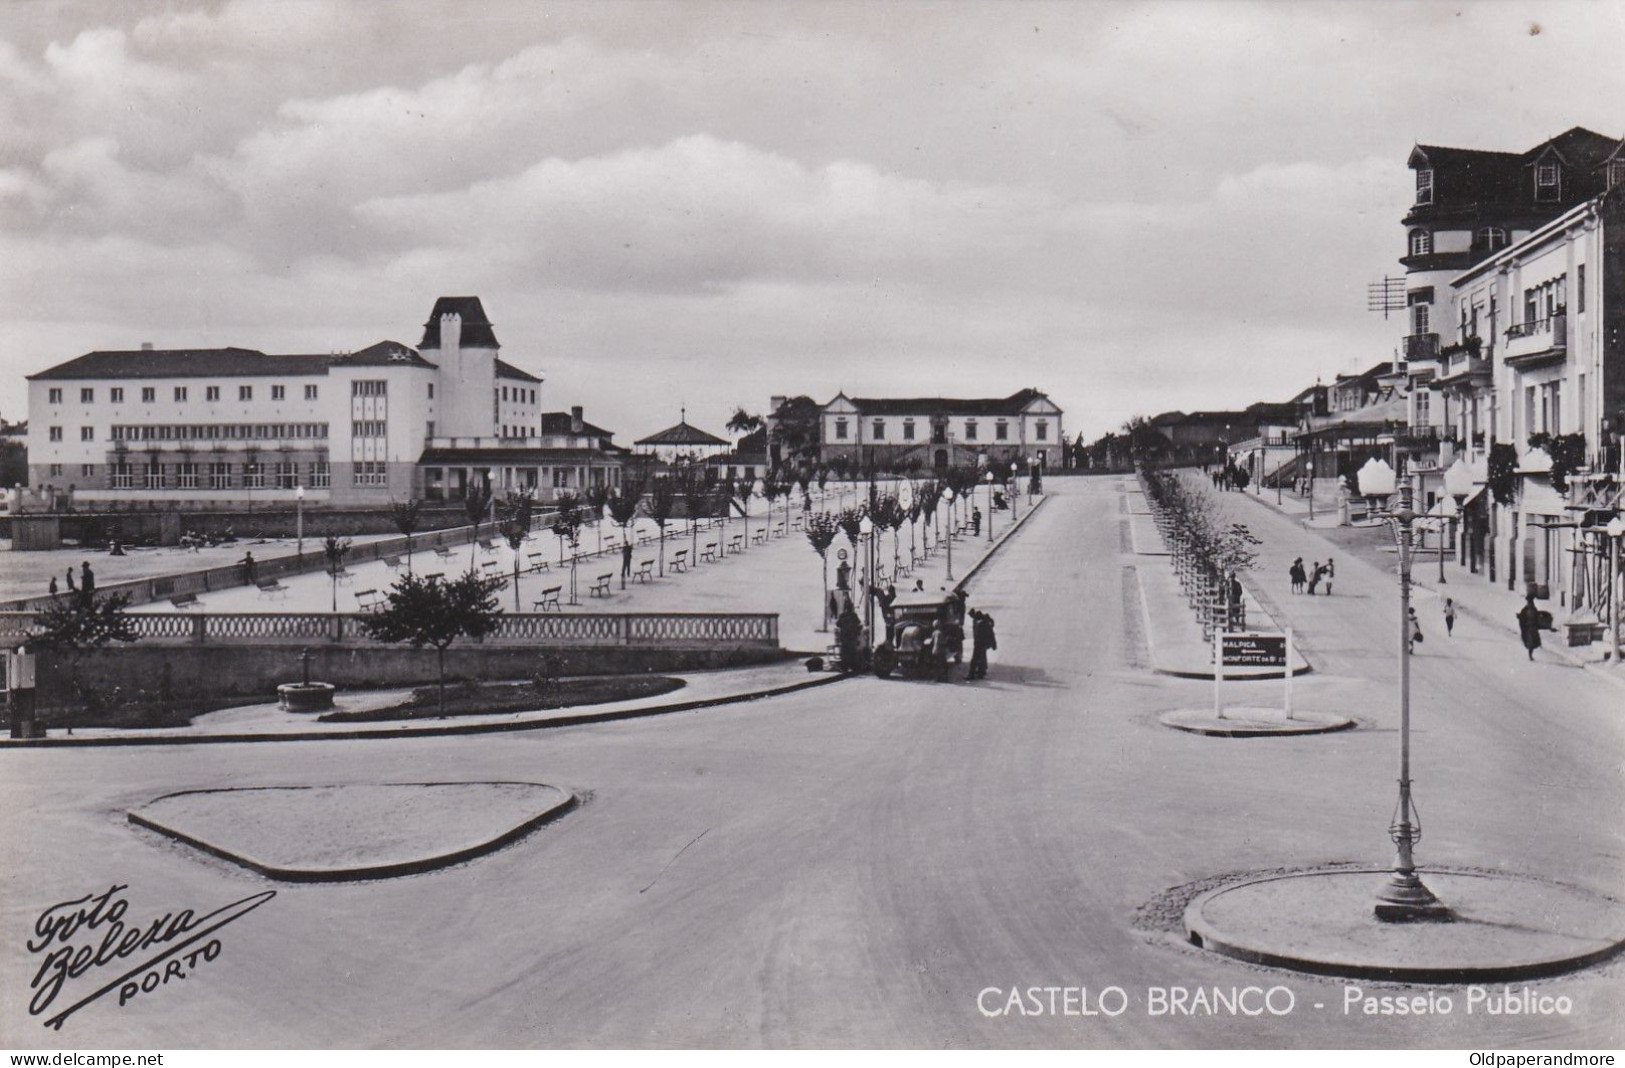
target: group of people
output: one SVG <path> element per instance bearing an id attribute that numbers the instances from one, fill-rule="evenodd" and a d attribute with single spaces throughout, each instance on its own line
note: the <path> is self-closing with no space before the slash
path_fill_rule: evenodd
<path id="1" fill-rule="evenodd" d="M 963 589 L 957 589 L 948 596 L 933 619 L 930 634 L 924 639 L 923 650 L 936 665 L 935 678 L 945 678 L 950 664 L 962 662 L 966 620 L 970 623 L 972 647 L 966 679 L 986 679 L 988 669 L 988 653 L 997 648 L 995 619 L 988 612 L 967 608 L 968 596 Z M 864 645 L 864 626 L 851 599 L 846 598 L 834 624 L 842 670 L 851 673 L 863 669 L 869 660 Z M 881 615 L 886 643 L 891 640 L 895 622 L 894 603 L 898 594 L 893 585 L 870 589 Z M 924 592 L 923 582 L 917 579 L 913 593 Z"/>
<path id="2" fill-rule="evenodd" d="M 93 594 L 95 590 L 95 576 L 89 561 L 84 561 L 81 566 L 77 585 L 74 570 L 71 566 L 66 569 L 66 588 L 69 593 Z M 49 580 L 48 589 L 49 595 L 54 598 L 60 596 L 60 588 L 57 580 L 54 576 Z"/>
<path id="3" fill-rule="evenodd" d="M 1324 582 L 1326 596 L 1332 593 L 1335 576 L 1334 560 L 1330 556 L 1324 563 L 1317 561 L 1313 563 L 1312 568 L 1306 570 L 1303 559 L 1298 556 L 1289 567 L 1289 576 L 1292 593 L 1315 595 L 1321 583 Z"/>
<path id="4" fill-rule="evenodd" d="M 1221 468 L 1216 468 L 1209 470 L 1204 466 L 1215 488 L 1227 491 L 1244 491 L 1250 482 L 1250 477 L 1246 469 L 1231 463 L 1227 463 Z"/>

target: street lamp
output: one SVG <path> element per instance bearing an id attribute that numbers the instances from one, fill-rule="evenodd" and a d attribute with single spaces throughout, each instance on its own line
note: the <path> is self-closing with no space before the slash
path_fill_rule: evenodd
<path id="1" fill-rule="evenodd" d="M 303 506 L 305 498 L 305 486 L 301 484 L 296 487 L 296 524 L 297 556 L 302 565 L 303 543 Z"/>
<path id="2" fill-rule="evenodd" d="M 994 474 L 990 466 L 985 475 L 988 492 L 988 516 L 987 529 L 989 544 L 993 542 L 993 519 L 994 509 L 993 494 Z"/>
<path id="3" fill-rule="evenodd" d="M 949 581 L 953 581 L 952 558 L 953 526 L 952 509 L 955 493 L 951 486 L 944 490 L 941 498 L 944 504 L 949 510 L 949 533 L 947 538 L 939 540 L 946 545 L 947 552 L 946 563 L 946 576 Z"/>
<path id="4" fill-rule="evenodd" d="M 1411 486 L 1407 483 L 1398 487 L 1398 508 L 1387 517 L 1393 525 L 1399 560 L 1400 598 L 1399 682 L 1401 751 L 1398 806 L 1395 820 L 1388 830 L 1397 850 L 1393 870 L 1375 903 L 1374 912 L 1379 920 L 1397 922 L 1449 919 L 1449 911 L 1422 882 L 1417 874 L 1413 852 L 1422 830 L 1411 799 L 1410 754 L 1410 666 L 1411 644 L 1410 602 L 1412 536 L 1415 519 Z M 1370 497 L 1388 497 L 1395 492 L 1396 480 L 1392 467 L 1373 457 L 1358 472 L 1360 493 Z"/>
<path id="5" fill-rule="evenodd" d="M 870 517 L 866 513 L 862 518 L 859 526 L 860 534 L 865 542 L 865 579 L 864 586 L 865 608 L 865 626 L 871 645 L 873 636 L 873 619 L 874 551 L 874 525 Z"/>
<path id="6" fill-rule="evenodd" d="M 1446 471 L 1443 477 L 1445 490 L 1456 506 L 1451 525 L 1453 529 L 1457 517 L 1461 522 L 1462 535 L 1458 547 L 1458 567 L 1467 561 L 1467 529 L 1464 512 L 1465 502 L 1475 482 L 1472 472 L 1465 460 L 1458 458 Z M 1452 529 L 1452 541 L 1456 540 Z"/>
<path id="7" fill-rule="evenodd" d="M 1611 640 L 1613 662 L 1617 667 L 1621 654 L 1620 627 L 1621 622 L 1620 605 L 1620 545 L 1622 536 L 1625 536 L 1625 518 L 1616 515 L 1607 525 L 1605 530 L 1611 541 L 1611 554 L 1612 558 L 1609 571 L 1609 625 Z"/>
<path id="8" fill-rule="evenodd" d="M 1312 458 L 1307 461 L 1307 487 L 1308 509 L 1308 519 L 1312 521 L 1314 517 L 1314 466 Z"/>

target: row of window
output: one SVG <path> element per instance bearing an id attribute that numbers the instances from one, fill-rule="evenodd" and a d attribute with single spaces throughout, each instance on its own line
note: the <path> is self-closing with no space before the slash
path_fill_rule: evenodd
<path id="1" fill-rule="evenodd" d="M 511 400 L 520 403 L 528 403 L 533 405 L 537 403 L 537 391 L 533 388 L 512 387 L 502 386 L 499 392 L 500 399 L 505 402 Z"/>
<path id="2" fill-rule="evenodd" d="M 117 404 L 125 402 L 125 387 L 108 387 L 108 402 Z M 172 400 L 177 403 L 186 403 L 189 399 L 189 386 L 175 386 L 172 390 Z M 156 403 L 157 387 L 139 387 L 141 403 Z M 217 385 L 205 386 L 204 398 L 206 402 L 218 402 L 221 398 L 221 387 Z M 96 387 L 81 387 L 80 392 L 80 404 L 95 404 Z M 254 394 L 254 385 L 243 384 L 238 386 L 238 401 L 252 401 Z M 63 388 L 51 386 L 48 390 L 48 404 L 63 404 Z M 270 388 L 270 400 L 277 401 L 286 400 L 286 386 L 273 384 Z M 305 401 L 315 401 L 319 399 L 319 387 L 315 384 L 308 384 L 303 387 Z"/>
<path id="3" fill-rule="evenodd" d="M 850 425 L 848 419 L 837 417 L 834 422 L 834 440 L 848 440 Z M 877 418 L 872 421 L 870 441 L 882 441 L 886 440 L 886 424 L 884 419 Z M 1009 438 L 1009 422 L 1001 419 L 995 423 L 993 440 L 1006 442 Z M 916 425 L 913 419 L 904 419 L 902 426 L 902 441 L 916 441 Z M 965 423 L 965 441 L 978 441 L 979 430 L 977 420 L 968 418 Z M 1040 421 L 1035 424 L 1035 440 L 1047 440 L 1047 422 Z M 945 443 L 944 434 L 938 433 L 933 440 L 939 443 Z"/>
<path id="4" fill-rule="evenodd" d="M 352 438 L 382 438 L 386 436 L 387 425 L 385 421 L 377 420 L 361 420 L 352 422 Z"/>
<path id="5" fill-rule="evenodd" d="M 1562 167 L 1554 160 L 1543 160 L 1535 168 L 1534 200 L 1539 203 L 1556 203 L 1562 200 Z M 1431 168 L 1418 168 L 1415 173 L 1416 181 L 1416 205 L 1428 205 L 1434 203 L 1435 195 L 1434 173 Z M 1616 159 L 1609 162 L 1605 174 L 1606 186 L 1610 189 L 1625 183 L 1625 159 Z"/>
<path id="6" fill-rule="evenodd" d="M 115 425 L 110 429 L 113 441 L 220 440 L 323 439 L 328 438 L 328 423 L 297 423 L 293 424 L 211 424 Z M 93 427 L 82 427 L 81 440 L 94 441 Z M 58 427 L 52 427 L 51 441 L 61 440 Z"/>
<path id="7" fill-rule="evenodd" d="M 116 463 L 109 467 L 112 488 L 178 489 L 249 489 L 264 488 L 293 489 L 302 484 L 315 488 L 330 488 L 331 472 L 327 461 L 317 461 L 306 465 L 308 481 L 301 483 L 299 462 L 281 461 L 273 464 L 246 462 L 239 465 L 228 462 L 186 462 L 168 465 L 152 462 L 137 466 L 129 463 Z M 84 465 L 84 473 L 89 476 L 93 471 L 92 465 Z M 54 464 L 52 474 L 60 473 Z"/>
<path id="8" fill-rule="evenodd" d="M 1492 226 L 1478 229 L 1474 235 L 1474 242 L 1471 251 L 1482 254 L 1491 253 L 1505 247 L 1510 243 L 1506 228 Z M 1434 235 L 1432 231 L 1424 228 L 1414 228 L 1409 234 L 1409 256 L 1420 256 L 1432 254 L 1434 248 Z"/>

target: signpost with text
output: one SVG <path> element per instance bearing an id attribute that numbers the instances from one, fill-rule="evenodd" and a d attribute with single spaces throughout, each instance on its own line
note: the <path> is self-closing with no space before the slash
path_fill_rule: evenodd
<path id="1" fill-rule="evenodd" d="M 1291 685 L 1292 633 L 1290 629 L 1281 634 L 1252 632 L 1214 633 L 1214 709 L 1217 718 L 1225 718 L 1221 690 L 1226 667 L 1267 668 L 1280 668 L 1285 681 L 1284 710 L 1286 718 L 1292 718 Z"/>

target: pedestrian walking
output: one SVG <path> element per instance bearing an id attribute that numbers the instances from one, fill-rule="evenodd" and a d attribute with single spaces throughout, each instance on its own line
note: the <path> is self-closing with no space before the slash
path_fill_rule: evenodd
<path id="1" fill-rule="evenodd" d="M 1292 593 L 1297 594 L 1303 591 L 1306 579 L 1302 558 L 1300 557 L 1295 559 L 1289 569 L 1289 576 Z"/>
<path id="2" fill-rule="evenodd" d="M 59 589 L 58 582 L 53 574 L 49 582 L 48 589 L 49 596 L 55 598 L 59 596 Z"/>
<path id="3" fill-rule="evenodd" d="M 78 592 L 73 570 L 71 566 L 66 569 L 66 582 L 68 593 Z"/>
<path id="4" fill-rule="evenodd" d="M 82 562 L 80 586 L 82 592 L 88 595 L 94 592 L 95 586 L 95 577 L 89 561 Z"/>
<path id="5" fill-rule="evenodd" d="M 970 615 L 973 622 L 972 631 L 973 649 L 967 679 L 985 679 L 987 674 L 987 652 L 997 648 L 993 617 L 979 610 L 971 610 Z"/>
<path id="6" fill-rule="evenodd" d="M 1409 606 L 1408 610 L 1407 631 L 1407 652 L 1413 652 L 1416 645 L 1424 642 L 1424 636 L 1414 606 Z"/>
<path id="7" fill-rule="evenodd" d="M 1452 599 L 1447 597 L 1444 604 L 1443 611 L 1443 615 L 1447 631 L 1447 636 L 1453 636 L 1453 628 L 1457 615 L 1457 611 Z"/>
<path id="8" fill-rule="evenodd" d="M 1317 588 L 1324 574 L 1324 570 L 1322 564 L 1316 560 L 1313 565 L 1309 575 L 1307 590 L 1308 595 L 1315 595 L 1317 592 Z"/>
<path id="9" fill-rule="evenodd" d="M 1532 662 L 1534 652 L 1542 643 L 1540 631 L 1544 612 L 1536 606 L 1533 591 L 1526 596 L 1526 602 L 1516 616 L 1522 641 L 1527 653 L 1527 658 Z"/>
<path id="10" fill-rule="evenodd" d="M 623 579 L 630 577 L 632 569 L 633 545 L 629 539 L 622 545 L 622 562 L 620 576 Z"/>
<path id="11" fill-rule="evenodd" d="M 1323 577 L 1325 585 L 1325 594 L 1329 596 L 1332 594 L 1333 584 L 1335 576 L 1335 570 L 1333 558 L 1329 557 L 1324 565 L 1324 572 Z"/>

